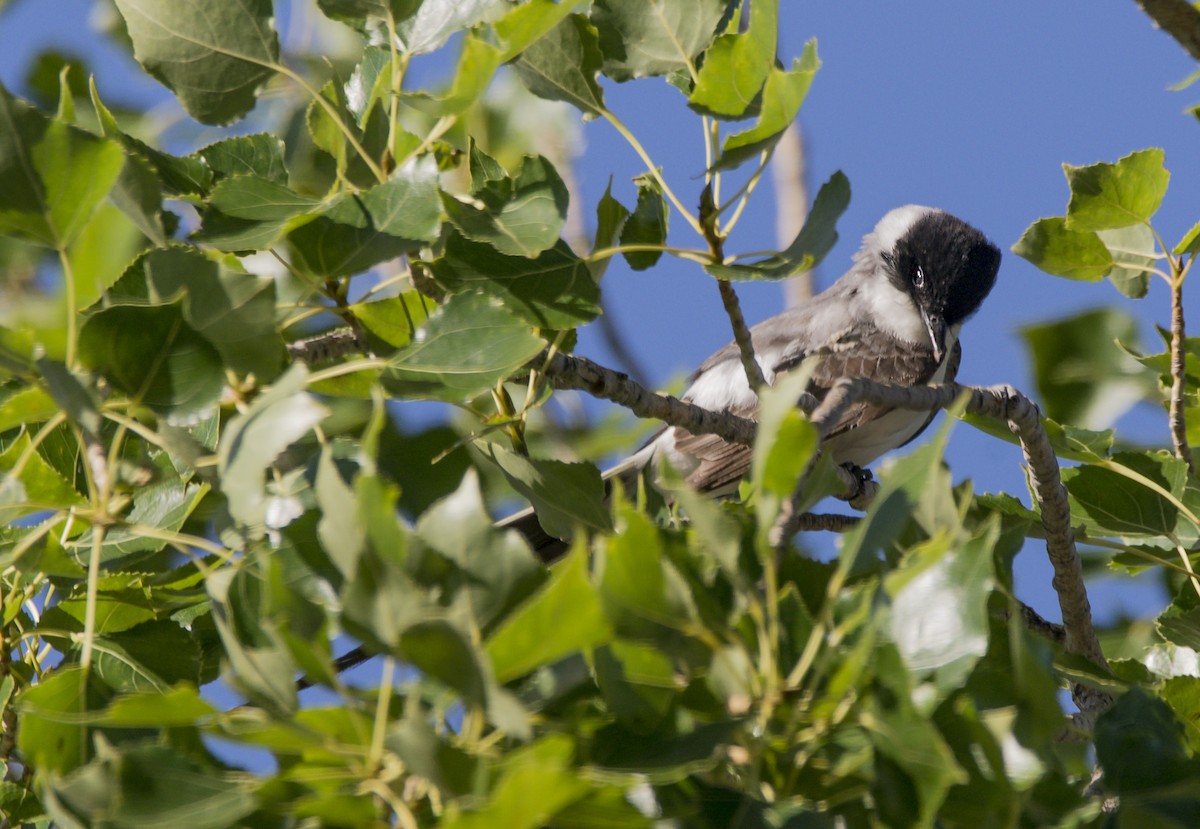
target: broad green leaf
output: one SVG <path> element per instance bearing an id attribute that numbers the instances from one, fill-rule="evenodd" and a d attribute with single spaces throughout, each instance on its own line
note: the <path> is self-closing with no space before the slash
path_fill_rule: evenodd
<path id="1" fill-rule="evenodd" d="M 657 728 L 684 684 L 670 655 L 653 646 L 621 640 L 616 640 L 594 651 L 593 659 L 597 681 L 609 710 L 625 725 L 634 730 L 646 732 Z"/>
<path id="2" fill-rule="evenodd" d="M 540 666 L 550 664 L 571 654 L 584 651 L 609 641 L 613 634 L 611 626 L 603 612 L 597 591 L 588 579 L 587 557 L 582 546 L 578 547 L 555 567 L 550 582 L 516 611 L 488 638 L 486 648 L 497 682 L 506 683 L 529 673 Z"/>
<path id="3" fill-rule="evenodd" d="M 748 29 L 744 32 L 722 34 L 707 51 L 694 88 L 689 97 L 689 105 L 699 111 L 721 117 L 742 117 L 758 97 L 774 63 L 778 32 L 778 0 L 763 0 L 750 4 Z"/>
<path id="4" fill-rule="evenodd" d="M 110 193 L 111 200 L 137 227 L 140 231 L 156 245 L 166 246 L 170 234 L 164 221 L 162 184 L 153 166 L 140 155 L 129 152 L 116 184 Z"/>
<path id="5" fill-rule="evenodd" d="M 488 678 L 482 661 L 483 655 L 462 631 L 445 619 L 427 618 L 411 624 L 400 635 L 398 651 L 402 657 L 427 675 L 436 679 L 458 692 L 469 706 L 485 706 L 488 701 Z"/>
<path id="6" fill-rule="evenodd" d="M 1169 174 L 1164 165 L 1163 149 L 1153 148 L 1132 153 L 1113 163 L 1099 163 L 1083 167 L 1063 165 L 1071 193 L 1066 219 L 1067 225 L 1076 231 L 1095 231 L 1118 228 L 1145 222 L 1158 210 L 1167 187 Z"/>
<path id="7" fill-rule="evenodd" d="M 530 92 L 548 100 L 564 101 L 578 108 L 586 115 L 595 115 L 604 110 L 603 92 L 595 77 L 601 68 L 602 59 L 596 30 L 584 15 L 572 14 L 525 50 L 511 65 Z"/>
<path id="8" fill-rule="evenodd" d="M 596 0 L 590 16 L 599 33 L 599 44 L 604 57 L 604 73 L 618 82 L 640 77 L 664 75 L 692 67 L 692 60 L 711 43 L 726 9 L 726 0 Z"/>
<path id="9" fill-rule="evenodd" d="M 212 172 L 214 182 L 238 176 L 253 176 L 283 185 L 288 184 L 288 175 L 284 160 L 285 145 L 279 137 L 268 133 L 257 133 L 249 135 L 231 137 L 211 144 L 197 151 L 192 157 L 201 159 Z"/>
<path id="10" fill-rule="evenodd" d="M 192 725 L 200 721 L 216 715 L 219 711 L 203 698 L 196 688 L 182 685 L 162 693 L 131 694 L 118 696 L 99 717 L 98 723 L 118 727 L 163 727 Z"/>
<path id="11" fill-rule="evenodd" d="M 599 251 L 614 245 L 625 223 L 630 215 L 630 211 L 611 195 L 612 180 L 610 176 L 605 192 L 596 207 L 597 219 L 596 228 L 592 251 L 593 256 Z M 593 259 L 589 264 L 593 280 L 599 284 L 612 258 L 610 255 L 598 260 Z"/>
<path id="12" fill-rule="evenodd" d="M 261 383 L 273 379 L 282 368 L 284 353 L 281 339 L 275 327 L 275 284 L 273 280 L 227 269 L 192 247 L 174 247 L 148 252 L 133 264 L 104 298 L 110 306 L 133 306 L 174 302 L 180 297 L 185 322 L 216 349 L 226 367 L 242 375 L 254 374 Z"/>
<path id="13" fill-rule="evenodd" d="M 713 169 L 731 169 L 773 146 L 796 117 L 806 97 L 820 64 L 815 39 L 808 42 L 800 58 L 795 59 L 791 68 L 787 70 L 772 67 L 762 90 L 762 99 L 759 119 L 755 126 L 747 130 L 730 136 L 724 143 Z"/>
<path id="14" fill-rule="evenodd" d="M 1200 221 L 1188 231 L 1171 252 L 1178 256 L 1186 254 L 1193 256 L 1200 250 Z"/>
<path id="15" fill-rule="evenodd" d="M 460 571 L 453 579 L 462 583 L 452 601 L 454 607 L 463 607 L 475 626 L 485 635 L 513 609 L 527 599 L 545 581 L 545 571 L 518 533 L 496 529 L 484 506 L 477 473 L 469 468 L 456 492 L 434 503 L 420 518 L 415 534 L 425 544 L 453 563 Z"/>
<path id="16" fill-rule="evenodd" d="M 649 733 L 630 730 L 618 722 L 604 726 L 594 735 L 591 750 L 593 762 L 602 768 L 613 772 L 636 775 L 647 775 L 659 780 L 681 780 L 693 774 L 701 776 L 716 765 L 720 746 L 729 744 L 732 736 L 743 724 L 733 719 L 723 719 L 715 722 L 690 722 L 679 729 L 665 728 Z"/>
<path id="17" fill-rule="evenodd" d="M 124 165 L 124 155 L 117 144 L 43 115 L 10 94 L 0 84 L 0 234 L 8 234 L 49 247 L 64 248 L 83 230 L 95 210 L 116 183 Z"/>
<path id="18" fill-rule="evenodd" d="M 399 21 L 409 17 L 420 4 L 422 0 L 317 0 L 317 4 L 322 13 L 333 19 L 348 23 L 363 24 L 369 19 L 386 20 L 390 14 L 394 20 Z"/>
<path id="19" fill-rule="evenodd" d="M 421 776 L 442 791 L 444 796 L 466 795 L 481 789 L 481 778 L 488 765 L 482 757 L 472 754 L 453 744 L 444 736 L 438 733 L 427 720 L 427 715 L 411 702 L 404 718 L 389 728 L 384 745 L 396 754 L 411 772 Z"/>
<path id="20" fill-rule="evenodd" d="M 1178 676 L 1167 679 L 1162 685 L 1162 696 L 1174 712 L 1176 719 L 1184 725 L 1193 755 L 1200 744 L 1200 678 L 1192 676 Z"/>
<path id="21" fill-rule="evenodd" d="M 1178 508 L 1168 499 L 1142 482 L 1110 468 L 1086 465 L 1062 470 L 1062 478 L 1070 496 L 1073 520 L 1083 520 L 1093 534 L 1144 535 L 1163 535 L 1174 531 L 1178 518 Z M 1182 498 L 1186 474 L 1186 463 L 1164 453 L 1114 453 L 1112 461 L 1146 479 L 1178 499 Z"/>
<path id="22" fill-rule="evenodd" d="M 504 47 L 502 61 L 510 61 L 536 41 L 561 23 L 564 18 L 584 4 L 585 0 L 531 0 L 515 7 L 494 24 L 495 31 Z"/>
<path id="23" fill-rule="evenodd" d="M 1137 224 L 1125 228 L 1098 231 L 1097 234 L 1108 250 L 1113 260 L 1113 268 L 1107 276 L 1110 281 L 1125 296 L 1136 299 L 1144 297 L 1148 289 L 1151 272 L 1156 263 L 1157 251 L 1153 232 L 1147 224 Z"/>
<path id="24" fill-rule="evenodd" d="M 455 75 L 445 96 L 438 98 L 442 115 L 459 114 L 475 103 L 486 91 L 503 60 L 502 49 L 476 35 L 468 35 L 464 41 Z"/>
<path id="25" fill-rule="evenodd" d="M 1041 406 L 1046 416 L 1060 423 L 1074 424 L 1087 429 L 1101 429 L 1109 427 L 1129 408 L 1148 395 L 1158 396 L 1157 379 L 1114 344 L 1118 342 L 1132 345 L 1137 343 L 1137 324 L 1128 314 L 1113 308 L 1090 311 L 1076 316 L 1025 327 L 1020 330 L 1034 362 L 1034 374 Z"/>
<path id="26" fill-rule="evenodd" d="M 441 204 L 437 187 L 437 169 L 433 158 L 426 156 L 398 170 L 389 181 L 361 193 L 348 193 L 340 197 L 312 220 L 290 233 L 288 237 L 302 264 L 313 273 L 324 278 L 335 278 L 360 272 L 389 259 L 411 252 L 437 239 L 441 224 Z"/>
<path id="27" fill-rule="evenodd" d="M 1095 736 L 1097 760 L 1105 769 L 1108 791 L 1126 797 L 1190 779 L 1194 782 L 1200 766 L 1195 758 L 1189 757 L 1185 747 L 1183 729 L 1165 702 L 1136 687 L 1121 697 L 1097 722 Z M 1200 793 L 1193 791 L 1193 810 L 1200 807 Z M 1142 825 L 1163 825 L 1156 822 Z"/>
<path id="28" fill-rule="evenodd" d="M 1066 219 L 1062 217 L 1041 218 L 1029 226 L 1018 241 L 1012 247 L 1013 252 L 1050 274 L 1083 281 L 1096 281 L 1109 274 L 1114 265 L 1113 257 L 1104 243 L 1094 231 L 1075 229 L 1069 226 Z"/>
<path id="29" fill-rule="evenodd" d="M 100 98 L 94 80 L 88 87 L 103 137 L 119 140 L 130 157 L 140 158 L 149 164 L 159 179 L 164 193 L 171 195 L 198 194 L 206 193 L 212 183 L 212 172 L 201 158 L 193 157 L 177 157 L 160 151 L 120 130 L 113 115 Z"/>
<path id="30" fill-rule="evenodd" d="M 49 509 L 67 509 L 82 505 L 84 498 L 73 485 L 32 448 L 30 435 L 26 433 L 10 443 L 0 455 L 0 471 L 3 475 L 3 484 L 0 488 L 0 517 L 6 524 L 25 515 Z M 13 471 L 18 461 L 23 458 L 24 463 L 18 475 L 13 476 Z"/>
<path id="31" fill-rule="evenodd" d="M 1169 642 L 1200 652 L 1200 607 L 1194 607 L 1183 609 L 1173 605 L 1157 619 L 1156 625 L 1161 636 Z"/>
<path id="32" fill-rule="evenodd" d="M 79 667 L 65 665 L 22 692 L 20 702 L 20 728 L 17 734 L 18 746 L 23 756 L 40 769 L 66 773 L 87 761 L 92 749 L 90 741 L 85 738 L 87 730 L 81 723 L 89 712 L 104 708 L 112 698 L 112 692 L 100 681 L 86 681 Z"/>
<path id="33" fill-rule="evenodd" d="M 133 504 L 125 518 L 125 525 L 111 528 L 106 532 L 99 553 L 100 562 L 110 566 L 116 563 L 129 566 L 164 548 L 167 544 L 158 533 L 178 533 L 209 490 L 208 484 L 185 483 L 160 469 L 160 479 L 137 488 L 133 496 Z M 89 530 L 66 544 L 73 561 L 85 566 L 93 553 L 94 530 Z M 169 458 L 165 458 L 160 463 L 169 464 Z"/>
<path id="34" fill-rule="evenodd" d="M 426 323 L 432 310 L 437 307 L 416 290 L 410 290 L 396 297 L 354 304 L 349 307 L 351 311 L 367 330 L 387 343 L 397 348 L 406 346 L 411 342 L 418 328 Z"/>
<path id="35" fill-rule="evenodd" d="M 558 243 L 567 212 L 568 194 L 566 187 L 551 163 L 542 156 L 525 157 L 515 177 L 492 178 L 474 186 L 470 196 L 460 196 L 442 192 L 442 201 L 449 219 L 463 236 L 477 242 L 487 243 L 502 253 L 514 256 L 534 257 Z M 481 152 L 472 144 L 472 167 Z"/>
<path id="36" fill-rule="evenodd" d="M 405 157 L 407 153 L 397 156 L 394 152 L 401 145 L 407 145 L 409 133 L 399 128 L 391 137 L 395 138 L 398 146 L 388 147 L 390 129 L 387 112 L 379 95 L 367 95 L 351 78 L 351 84 L 343 85 L 337 77 L 328 81 L 308 107 L 305 120 L 313 143 L 333 158 L 338 176 L 346 180 L 356 189 L 366 189 L 380 184 L 381 168 L 369 164 L 368 160 Z M 388 80 L 380 77 L 377 85 Z M 362 115 L 355 112 L 361 105 Z"/>
<path id="37" fill-rule="evenodd" d="M 17 390 L 9 390 L 9 395 L 0 402 L 0 434 L 22 425 L 48 420 L 59 411 L 61 405 L 47 392 L 36 386 L 30 386 Z"/>
<path id="38" fill-rule="evenodd" d="M 93 671 L 113 689 L 120 692 L 137 692 L 156 691 L 164 694 L 174 685 L 181 682 L 200 683 L 201 648 L 198 641 L 172 619 L 150 621 L 120 632 L 99 637 L 95 643 Z"/>
<path id="39" fill-rule="evenodd" d="M 716 264 L 705 265 L 705 271 L 718 278 L 730 280 L 783 279 L 812 268 L 824 258 L 837 241 L 836 222 L 848 205 L 850 197 L 850 183 L 842 172 L 838 170 L 820 189 L 803 226 L 789 247 L 780 253 L 752 263 Z"/>
<path id="40" fill-rule="evenodd" d="M 276 244 L 281 237 L 304 223 L 319 206 L 318 200 L 298 194 L 283 184 L 252 174 L 222 178 L 211 191 L 200 229 L 192 237 L 195 241 L 208 244 L 225 251 L 264 250 Z"/>
<path id="41" fill-rule="evenodd" d="M 87 432 L 93 435 L 99 435 L 102 422 L 98 403 L 92 389 L 86 388 L 80 378 L 62 363 L 42 357 L 35 361 L 50 393 L 61 409 Z"/>
<path id="42" fill-rule="evenodd" d="M 625 246 L 651 245 L 656 246 L 665 245 L 668 231 L 669 210 L 658 180 L 648 173 L 635 178 L 638 194 L 636 207 L 626 220 L 620 234 L 620 245 Z M 645 270 L 655 265 L 663 254 L 660 250 L 622 252 L 631 269 L 636 271 Z"/>
<path id="43" fill-rule="evenodd" d="M 186 322 L 181 300 L 173 303 L 147 307 L 117 306 L 98 311 L 87 320 L 80 333 L 79 356 L 84 365 L 103 374 L 114 388 L 171 418 L 186 419 L 199 415 L 216 404 L 225 386 L 224 366 L 220 353 L 203 335 Z"/>
<path id="44" fill-rule="evenodd" d="M 450 292 L 479 291 L 501 299 L 505 308 L 521 316 L 530 324 L 549 329 L 574 328 L 593 319 L 600 313 L 598 289 L 585 262 L 577 257 L 564 242 L 560 241 L 552 248 L 531 259 L 501 254 L 489 245 L 452 235 L 446 241 L 442 256 L 426 266 L 437 283 Z"/>
<path id="45" fill-rule="evenodd" d="M 487 444 L 485 452 L 499 467 L 511 485 L 534 506 L 540 522 L 548 534 L 568 540 L 580 528 L 590 532 L 611 532 L 612 525 L 605 499 L 605 486 L 598 469 L 590 463 L 570 463 L 521 456 L 507 450 L 499 444 Z"/>
<path id="46" fill-rule="evenodd" d="M 468 399 L 490 388 L 538 354 L 545 344 L 526 325 L 493 300 L 477 293 L 465 293 L 453 297 L 429 318 L 412 343 L 392 357 L 385 380 L 398 390 L 418 396 L 457 400 Z"/>
<path id="47" fill-rule="evenodd" d="M 988 596 L 994 585 L 992 552 L 1000 533 L 999 520 L 991 519 L 971 538 L 956 542 L 948 535 L 933 539 L 913 550 L 904 567 L 886 576 L 885 585 L 892 601 L 889 615 L 890 635 L 909 670 L 919 677 L 936 672 L 937 683 L 945 694 L 960 688 L 977 661 L 987 652 L 989 635 Z"/>
<path id="48" fill-rule="evenodd" d="M 68 815 L 89 815 L 99 824 L 132 829 L 158 829 L 183 823 L 196 829 L 221 829 L 238 824 L 259 807 L 253 790 L 258 786 L 241 775 L 201 765 L 182 750 L 164 745 L 132 745 L 105 749 L 100 757 L 75 775 L 56 779 L 50 784 L 55 800 L 69 808 Z"/>
<path id="49" fill-rule="evenodd" d="M 796 406 L 796 402 L 807 387 L 812 372 L 807 366 L 776 378 L 774 384 L 760 391 L 759 426 L 755 440 L 751 465 L 751 481 L 761 500 L 759 526 L 759 541 L 765 541 L 765 532 L 774 522 L 780 510 L 796 491 L 800 477 L 809 466 L 818 445 L 818 436 L 815 428 Z"/>
<path id="50" fill-rule="evenodd" d="M 271 0 L 205 0 L 204 4 L 176 3 L 167 0 L 116 0 L 117 7 L 124 18 L 138 63 L 174 93 L 190 115 L 205 124 L 225 124 L 240 119 L 254 106 L 257 90 L 273 76 L 279 56 L 278 38 L 273 28 L 274 9 Z"/>
<path id="51" fill-rule="evenodd" d="M 264 617 L 268 607 L 267 588 L 259 573 L 253 572 L 250 566 L 224 568 L 210 573 L 206 581 L 207 590 L 212 599 L 212 615 L 230 670 L 226 675 L 233 685 L 255 704 L 282 715 L 295 713 L 298 702 L 294 678 L 295 666 L 273 623 Z"/>
<path id="52" fill-rule="evenodd" d="M 287 447 L 307 434 L 311 429 L 328 415 L 328 410 L 304 390 L 306 374 L 302 366 L 295 366 L 277 380 L 273 387 L 255 399 L 245 411 L 231 420 L 225 428 L 218 450 L 219 470 L 223 489 L 228 497 L 231 515 L 249 526 L 261 525 L 265 519 L 267 497 L 264 487 L 264 474 Z"/>
<path id="53" fill-rule="evenodd" d="M 486 20 L 496 18 L 509 10 L 510 6 L 507 0 L 423 0 L 397 27 L 397 36 L 403 50 L 412 54 L 421 54 L 438 50 L 456 32 L 468 29 Z"/>

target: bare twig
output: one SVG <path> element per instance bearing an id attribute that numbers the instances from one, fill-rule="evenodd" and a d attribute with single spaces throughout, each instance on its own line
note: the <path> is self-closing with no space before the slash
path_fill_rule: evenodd
<path id="1" fill-rule="evenodd" d="M 1170 428 L 1176 456 L 1185 460 L 1192 475 L 1196 472 L 1188 442 L 1184 398 L 1186 388 L 1185 365 L 1186 358 L 1185 345 L 1185 323 L 1182 292 L 1184 278 L 1173 265 L 1171 284 L 1171 353 L 1170 364 L 1172 380 L 1169 413 Z"/>
<path id="2" fill-rule="evenodd" d="M 1022 621 L 1028 630 L 1056 644 L 1064 644 L 1066 633 L 1063 626 L 1049 621 L 1044 618 L 1028 605 L 1018 601 L 1018 612 Z"/>
<path id="3" fill-rule="evenodd" d="M 740 307 L 739 299 L 731 283 L 723 279 L 718 279 L 720 295 L 732 329 L 734 340 L 737 345 L 741 362 L 751 389 L 756 392 L 767 384 L 763 372 L 756 359 L 751 335 Z M 699 211 L 701 228 L 714 262 L 724 263 L 723 239 L 718 224 L 719 220 L 711 181 L 702 192 Z"/>
<path id="4" fill-rule="evenodd" d="M 838 533 L 846 532 L 856 526 L 861 520 L 861 516 L 819 513 L 801 513 L 795 521 L 798 531 L 828 531 Z"/>
<path id="5" fill-rule="evenodd" d="M 311 365 L 333 361 L 350 354 L 362 354 L 367 352 L 365 339 L 351 327 L 340 327 L 318 335 L 288 343 L 287 348 L 289 355 L 294 359 Z"/>
<path id="6" fill-rule="evenodd" d="M 640 417 L 657 419 L 686 429 L 695 434 L 715 434 L 730 442 L 751 446 L 755 435 L 756 423 L 752 420 L 724 412 L 711 411 L 671 396 L 652 393 L 625 374 L 598 365 L 585 358 L 563 354 L 558 351 L 542 366 L 548 379 L 558 388 L 569 388 L 585 391 L 596 397 L 618 403 Z M 532 365 L 539 366 L 543 357 L 534 361 Z"/>
<path id="7" fill-rule="evenodd" d="M 1173 37 L 1193 58 L 1200 60 L 1200 12 L 1188 0 L 1135 0 L 1144 12 L 1161 28 Z"/>

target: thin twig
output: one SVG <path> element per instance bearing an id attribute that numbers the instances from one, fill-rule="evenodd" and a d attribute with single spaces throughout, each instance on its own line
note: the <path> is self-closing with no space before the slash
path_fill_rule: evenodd
<path id="1" fill-rule="evenodd" d="M 1200 60 L 1200 12 L 1186 0 L 1135 0 L 1144 12 L 1161 28 L 1173 37 L 1193 58 Z"/>
<path id="2" fill-rule="evenodd" d="M 310 365 L 334 361 L 350 354 L 367 354 L 365 338 L 349 327 L 340 327 L 319 335 L 288 343 L 287 350 L 292 359 L 300 361 Z"/>
<path id="3" fill-rule="evenodd" d="M 1186 387 L 1186 378 L 1185 323 L 1182 290 L 1184 280 L 1173 262 L 1172 268 L 1173 274 L 1170 281 L 1171 295 L 1171 355 L 1170 364 L 1172 380 L 1169 413 L 1170 428 L 1176 456 L 1184 460 L 1187 464 L 1190 473 L 1194 475 L 1196 471 L 1188 442 L 1184 398 Z"/>

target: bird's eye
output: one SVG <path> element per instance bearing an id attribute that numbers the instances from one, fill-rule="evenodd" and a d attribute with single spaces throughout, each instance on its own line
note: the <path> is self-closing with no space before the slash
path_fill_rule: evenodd
<path id="1" fill-rule="evenodd" d="M 920 288 L 924 286 L 925 280 L 925 276 L 922 268 L 918 265 L 915 270 L 912 280 L 915 287 Z"/>

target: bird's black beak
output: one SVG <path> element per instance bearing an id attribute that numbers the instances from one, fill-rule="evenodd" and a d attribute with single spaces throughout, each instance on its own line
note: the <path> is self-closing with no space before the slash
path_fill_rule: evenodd
<path id="1" fill-rule="evenodd" d="M 927 328 L 935 360 L 939 365 L 942 361 L 946 351 L 946 338 L 947 328 L 944 317 L 939 313 L 923 311 L 922 315 Z"/>

